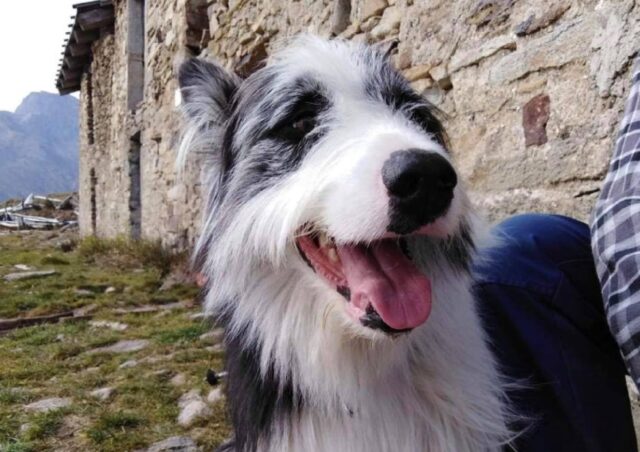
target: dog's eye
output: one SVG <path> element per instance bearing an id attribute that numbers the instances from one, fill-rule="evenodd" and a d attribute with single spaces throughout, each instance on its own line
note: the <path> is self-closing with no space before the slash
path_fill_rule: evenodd
<path id="1" fill-rule="evenodd" d="M 266 133 L 269 138 L 276 139 L 297 145 L 302 144 L 306 145 L 317 138 L 317 127 L 319 123 L 318 118 L 328 105 L 328 101 L 323 95 L 318 92 L 311 92 L 299 97 L 295 102 L 290 105 L 286 115 L 279 120 L 276 125 Z"/>
<path id="2" fill-rule="evenodd" d="M 274 130 L 274 134 L 278 137 L 287 141 L 295 143 L 301 142 L 304 138 L 314 130 L 316 126 L 316 111 L 305 111 L 300 113 L 295 117 Z"/>
<path id="3" fill-rule="evenodd" d="M 291 125 L 291 127 L 300 133 L 306 135 L 312 131 L 315 127 L 316 121 L 315 117 L 311 116 L 307 116 L 296 119 Z"/>

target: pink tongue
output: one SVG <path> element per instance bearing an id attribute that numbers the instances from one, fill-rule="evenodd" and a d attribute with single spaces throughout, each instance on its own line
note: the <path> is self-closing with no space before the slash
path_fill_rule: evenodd
<path id="1" fill-rule="evenodd" d="M 415 328 L 425 322 L 429 315 L 431 307 L 431 283 L 402 252 L 394 240 L 382 240 L 367 247 L 360 245 L 337 246 L 342 265 L 342 269 L 349 286 L 351 295 L 350 302 L 364 311 L 370 302 L 386 324 L 395 329 Z"/>

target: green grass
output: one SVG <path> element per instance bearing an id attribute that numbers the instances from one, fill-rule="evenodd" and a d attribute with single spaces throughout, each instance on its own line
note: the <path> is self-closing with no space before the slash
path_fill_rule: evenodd
<path id="1" fill-rule="evenodd" d="M 134 429 L 142 424 L 144 420 L 136 414 L 119 411 L 112 413 L 102 414 L 93 427 L 88 430 L 87 435 L 94 443 L 102 443 L 110 439 L 118 439 L 119 436 L 128 434 L 128 430 Z"/>
<path id="2" fill-rule="evenodd" d="M 24 264 L 40 269 L 51 268 L 58 272 L 56 276 L 8 283 L 0 282 L 0 318 L 28 317 L 90 307 L 94 319 L 124 322 L 129 327 L 122 331 L 91 327 L 87 321 L 65 322 L 18 329 L 0 338 L 0 451 L 82 450 L 123 451 L 142 449 L 155 442 L 177 435 L 192 436 L 204 450 L 214 449 L 230 434 L 224 403 L 213 405 L 213 416 L 188 430 L 178 426 L 176 420 L 179 413 L 177 402 L 182 394 L 192 389 L 199 389 L 205 396 L 210 388 L 203 379 L 208 368 L 221 369 L 222 353 L 210 353 L 198 337 L 209 329 L 202 321 L 189 318 L 200 308 L 179 309 L 141 314 L 117 314 L 114 309 L 145 305 L 159 305 L 174 301 L 194 299 L 199 291 L 192 284 L 178 284 L 166 291 L 157 291 L 170 268 L 181 265 L 181 257 L 164 251 L 155 244 L 132 244 L 120 239 L 112 241 L 85 239 L 71 253 L 63 253 L 52 246 L 60 237 L 47 239 L 48 232 L 0 235 L 0 276 L 17 271 L 13 265 Z M 127 339 L 149 339 L 149 347 L 138 352 L 123 354 L 88 354 L 89 350 Z M 49 397 L 67 397 L 73 400 L 71 407 L 43 414 L 28 412 L 23 408 L 26 404 Z M 100 401 L 89 395 L 92 390 L 108 386 L 114 388 L 115 394 L 107 401 Z M 178 373 L 184 374 L 187 382 L 183 387 L 174 387 L 169 380 Z M 83 420 L 77 431 L 69 435 L 69 423 L 75 419 Z M 139 360 L 134 368 L 120 368 L 121 363 L 131 359 Z M 78 296 L 77 289 L 90 290 L 91 296 Z M 107 287 L 116 287 L 115 293 L 104 293 Z"/>
<path id="3" fill-rule="evenodd" d="M 173 344 L 179 342 L 193 342 L 197 340 L 199 336 L 207 332 L 207 329 L 205 325 L 201 324 L 187 327 L 162 331 L 155 335 L 155 339 L 161 344 Z"/>
<path id="4" fill-rule="evenodd" d="M 39 413 L 32 417 L 29 426 L 22 435 L 22 438 L 28 441 L 41 440 L 55 434 L 62 425 L 64 416 L 65 410 L 55 410 L 44 413 Z"/>
<path id="5" fill-rule="evenodd" d="M 33 452 L 36 450 L 31 444 L 23 442 L 11 442 L 7 443 L 0 443 L 0 451 L 5 452 Z"/>

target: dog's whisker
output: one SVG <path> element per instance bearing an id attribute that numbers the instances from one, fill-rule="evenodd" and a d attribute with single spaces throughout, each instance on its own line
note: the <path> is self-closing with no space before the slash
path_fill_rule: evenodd
<path id="1" fill-rule="evenodd" d="M 333 309 L 333 305 L 331 304 L 327 304 L 324 310 L 322 326 L 323 329 L 326 329 L 328 318 L 330 314 Z"/>

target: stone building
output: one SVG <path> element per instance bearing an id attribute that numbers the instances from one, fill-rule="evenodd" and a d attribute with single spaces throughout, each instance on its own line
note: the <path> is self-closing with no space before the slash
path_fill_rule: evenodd
<path id="1" fill-rule="evenodd" d="M 180 179 L 173 166 L 179 135 L 179 115 L 176 110 L 176 66 L 187 54 L 215 58 L 243 76 L 258 68 L 264 58 L 290 36 L 303 31 L 394 47 L 393 60 L 419 90 L 447 114 L 446 123 L 455 157 L 477 204 L 495 219 L 521 211 L 547 211 L 587 218 L 604 176 L 628 86 L 632 61 L 640 46 L 640 4 L 635 0 L 132 0 L 103 0 L 78 4 L 56 83 L 61 94 L 79 90 L 81 102 L 80 223 L 82 233 L 109 236 L 120 234 L 160 239 L 169 246 L 188 247 L 197 232 L 201 203 L 199 182 L 201 165 L 195 158 Z"/>

